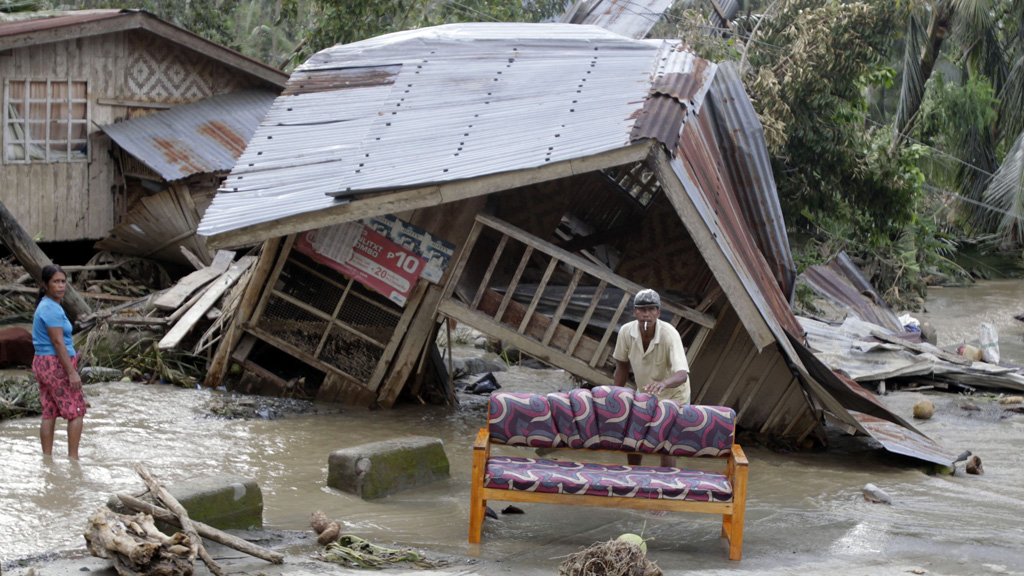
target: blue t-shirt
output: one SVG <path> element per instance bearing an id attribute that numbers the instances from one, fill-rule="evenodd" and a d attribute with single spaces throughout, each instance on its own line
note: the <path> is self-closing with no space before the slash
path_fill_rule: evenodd
<path id="1" fill-rule="evenodd" d="M 75 351 L 73 347 L 72 332 L 73 327 L 71 323 L 60 304 L 45 295 L 36 309 L 33 322 L 33 342 L 36 356 L 56 356 L 56 352 L 52 344 L 47 328 L 54 327 L 59 327 L 63 329 L 63 340 L 69 356 L 75 356 Z"/>

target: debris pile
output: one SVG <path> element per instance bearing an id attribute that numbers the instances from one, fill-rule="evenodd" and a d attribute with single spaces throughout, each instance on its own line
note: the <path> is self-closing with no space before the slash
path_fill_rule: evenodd
<path id="1" fill-rule="evenodd" d="M 0 420 L 41 414 L 42 410 L 38 387 L 33 377 L 21 378 L 0 377 Z"/>
<path id="2" fill-rule="evenodd" d="M 635 542 L 617 539 L 595 544 L 569 556 L 559 565 L 558 576 L 659 576 L 663 573 L 656 563 L 647 560 L 645 551 Z"/>
<path id="3" fill-rule="evenodd" d="M 93 556 L 111 559 L 119 576 L 189 576 L 194 573 L 196 557 L 200 558 L 214 576 L 223 576 L 223 570 L 208 554 L 203 543 L 203 537 L 275 564 L 283 564 L 284 556 L 200 523 L 192 521 L 183 506 L 164 488 L 141 462 L 134 467 L 157 502 L 166 507 L 161 507 L 128 495 L 118 494 L 120 500 L 134 515 L 120 514 L 101 507 L 90 516 L 84 535 L 90 552 Z M 183 531 L 168 536 L 156 528 L 154 519 L 181 527 Z"/>
<path id="4" fill-rule="evenodd" d="M 406 563 L 417 569 L 433 569 L 442 567 L 443 562 L 428 561 L 426 557 L 410 549 L 392 549 L 375 544 L 355 535 L 340 534 L 340 523 L 329 520 L 321 510 L 316 510 L 310 517 L 311 526 L 318 534 L 318 543 L 324 547 L 319 556 L 320 560 L 339 564 L 348 568 L 361 568 L 380 569 L 402 563 Z"/>

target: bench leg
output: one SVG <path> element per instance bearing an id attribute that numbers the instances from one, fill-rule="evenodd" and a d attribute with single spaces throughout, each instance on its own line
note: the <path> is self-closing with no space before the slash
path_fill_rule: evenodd
<path id="1" fill-rule="evenodd" d="M 472 489 L 469 531 L 469 543 L 478 543 L 481 541 L 482 523 L 486 515 L 486 500 L 481 499 L 482 488 L 477 487 L 475 483 Z"/>

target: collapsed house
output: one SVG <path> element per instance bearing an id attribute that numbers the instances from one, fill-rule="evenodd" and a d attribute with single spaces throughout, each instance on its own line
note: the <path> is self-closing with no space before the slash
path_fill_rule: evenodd
<path id="1" fill-rule="evenodd" d="M 0 200 L 29 235 L 47 242 L 103 239 L 118 223 L 139 228 L 133 236 L 122 230 L 116 237 L 126 240 L 105 247 L 136 255 L 181 259 L 178 245 L 203 253 L 202 260 L 210 262 L 201 242 L 190 241 L 203 207 L 263 116 L 250 116 L 247 131 L 223 121 L 224 116 L 192 114 L 194 131 L 184 141 L 165 129 L 151 135 L 164 138 L 157 156 L 141 154 L 128 138 L 137 118 L 217 96 L 263 93 L 263 112 L 288 79 L 285 73 L 138 10 L 90 10 L 82 11 L 7 16 L 0 23 L 0 76 L 3 82 Z M 195 164 L 196 159 L 221 149 L 234 150 L 236 154 L 221 165 Z M 161 164 L 188 164 L 196 169 L 188 174 L 161 172 Z M 112 146 L 109 134 L 123 140 L 124 146 Z M 137 217 L 130 214 L 148 209 L 150 213 Z M 211 112 L 212 105 L 198 111 Z"/>
<path id="2" fill-rule="evenodd" d="M 873 436 L 889 450 L 949 465 L 953 457 L 882 406 L 873 395 L 827 368 L 804 348 L 803 330 L 788 305 L 796 277 L 760 125 L 733 66 L 703 61 L 674 41 L 637 41 L 591 26 L 564 24 L 460 24 L 403 32 L 323 50 L 297 69 L 208 208 L 198 228 L 212 247 L 224 248 L 264 243 L 247 287 L 219 343 L 206 385 L 218 385 L 231 363 L 294 386 L 295 376 L 281 372 L 301 364 L 304 384 L 318 399 L 390 407 L 405 389 L 419 386 L 441 318 L 458 320 L 594 385 L 612 384 L 615 330 L 630 317 L 630 297 L 645 286 L 663 293 L 663 316 L 680 330 L 691 366 L 692 403 L 734 407 L 741 428 L 790 441 L 824 440 L 823 422 L 833 422 L 849 432 Z"/>

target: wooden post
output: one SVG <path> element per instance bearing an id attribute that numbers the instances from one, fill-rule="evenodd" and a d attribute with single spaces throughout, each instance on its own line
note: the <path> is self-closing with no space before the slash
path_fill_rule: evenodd
<path id="1" fill-rule="evenodd" d="M 38 285 L 42 284 L 41 278 L 42 268 L 53 263 L 9 212 L 0 201 L 0 238 Z M 73 324 L 79 318 L 90 314 L 92 310 L 82 297 L 69 283 L 62 302 L 62 307 Z"/>

